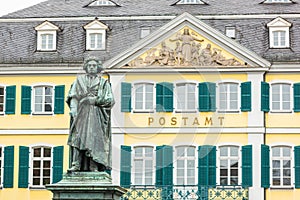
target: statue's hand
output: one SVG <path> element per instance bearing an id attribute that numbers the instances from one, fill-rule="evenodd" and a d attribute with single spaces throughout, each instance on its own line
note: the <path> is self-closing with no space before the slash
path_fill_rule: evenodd
<path id="1" fill-rule="evenodd" d="M 89 104 L 91 105 L 95 105 L 96 101 L 96 98 L 98 97 L 87 97 L 88 99 Z"/>

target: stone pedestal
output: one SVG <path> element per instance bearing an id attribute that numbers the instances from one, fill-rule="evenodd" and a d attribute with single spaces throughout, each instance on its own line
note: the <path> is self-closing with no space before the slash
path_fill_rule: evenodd
<path id="1" fill-rule="evenodd" d="M 59 182 L 55 184 L 50 184 L 45 187 L 53 193 L 53 200 L 120 200 L 120 197 L 127 191 L 121 187 L 116 185 L 112 185 L 111 176 L 105 172 L 73 172 L 71 173 L 64 174 L 63 179 Z"/>

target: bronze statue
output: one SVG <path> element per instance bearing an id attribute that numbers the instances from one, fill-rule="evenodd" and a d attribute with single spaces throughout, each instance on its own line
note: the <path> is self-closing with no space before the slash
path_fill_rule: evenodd
<path id="1" fill-rule="evenodd" d="M 72 165 L 68 172 L 78 171 L 93 171 L 93 172 L 109 170 L 111 169 L 111 137 L 110 114 L 111 109 L 114 104 L 114 100 L 110 84 L 106 79 L 105 79 L 97 74 L 103 70 L 100 60 L 93 58 L 85 60 L 83 68 L 87 73 L 83 75 L 79 75 L 72 85 L 68 95 L 67 102 L 70 108 L 71 121 L 70 132 L 68 140 L 68 144 L 72 151 Z"/>

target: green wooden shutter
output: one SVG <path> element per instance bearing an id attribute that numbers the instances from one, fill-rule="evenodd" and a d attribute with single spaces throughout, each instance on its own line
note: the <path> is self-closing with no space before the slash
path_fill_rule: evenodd
<path id="1" fill-rule="evenodd" d="M 6 96 L 5 109 L 5 113 L 8 114 L 15 114 L 16 97 L 16 86 L 7 86 L 6 89 Z"/>
<path id="2" fill-rule="evenodd" d="M 242 183 L 243 187 L 251 187 L 253 185 L 252 180 L 252 145 L 247 145 L 242 147 Z"/>
<path id="3" fill-rule="evenodd" d="M 20 188 L 26 188 L 28 187 L 29 177 L 28 178 L 29 170 L 29 147 L 21 146 L 19 148 L 19 169 L 18 186 Z"/>
<path id="4" fill-rule="evenodd" d="M 265 188 L 269 188 L 270 186 L 270 163 L 269 146 L 265 145 L 261 145 L 261 187 Z"/>
<path id="5" fill-rule="evenodd" d="M 199 97 L 198 100 L 199 106 L 199 110 L 200 112 L 204 112 L 215 111 L 216 109 L 216 85 L 215 83 L 205 82 L 203 83 L 199 83 L 198 88 L 198 93 Z"/>
<path id="6" fill-rule="evenodd" d="M 6 146 L 8 147 L 4 147 L 4 165 L 3 182 L 3 187 L 6 188 L 13 188 L 14 176 L 14 146 Z"/>
<path id="7" fill-rule="evenodd" d="M 295 188 L 298 188 L 299 190 L 300 186 L 300 146 L 295 146 L 294 149 L 295 170 Z"/>
<path id="8" fill-rule="evenodd" d="M 206 186 L 215 186 L 216 184 L 216 148 L 215 146 L 205 145 L 203 146 L 199 146 L 198 149 L 198 185 L 199 187 Z"/>
<path id="9" fill-rule="evenodd" d="M 173 83 L 163 82 L 161 83 L 157 83 L 156 86 L 156 111 L 159 112 L 173 112 Z"/>
<path id="10" fill-rule="evenodd" d="M 122 82 L 121 85 L 121 112 L 131 112 L 131 85 L 130 83 Z"/>
<path id="11" fill-rule="evenodd" d="M 261 111 L 268 112 L 270 111 L 269 100 L 269 88 L 270 88 L 269 84 L 265 82 L 261 82 Z"/>
<path id="12" fill-rule="evenodd" d="M 22 86 L 21 89 L 21 114 L 31 114 L 31 86 Z"/>
<path id="13" fill-rule="evenodd" d="M 295 83 L 293 87 L 294 95 L 294 112 L 300 112 L 300 83 Z"/>
<path id="14" fill-rule="evenodd" d="M 251 107 L 252 103 L 251 98 L 251 82 L 243 82 L 245 83 L 241 83 L 241 111 L 243 112 L 247 112 L 251 111 Z"/>
<path id="15" fill-rule="evenodd" d="M 55 98 L 54 105 L 54 113 L 57 114 L 64 114 L 64 110 L 65 98 L 64 99 L 65 95 L 65 86 L 63 85 L 58 85 L 60 86 L 55 86 L 55 95 L 54 100 Z"/>
<path id="16" fill-rule="evenodd" d="M 171 146 L 164 145 L 162 146 L 157 146 L 156 149 L 156 186 L 160 187 L 165 186 L 172 186 L 173 184 L 173 147 Z"/>
<path id="17" fill-rule="evenodd" d="M 64 147 L 62 146 L 58 146 L 53 148 L 53 164 L 52 179 L 52 183 L 56 183 L 60 181 L 62 179 L 63 171 L 63 161 Z"/>
<path id="18" fill-rule="evenodd" d="M 162 166 L 163 162 L 163 154 L 162 150 L 163 146 L 157 146 L 156 149 L 156 177 L 155 175 L 156 179 L 155 185 L 158 187 L 161 187 L 163 184 L 163 164 Z"/>
<path id="19" fill-rule="evenodd" d="M 126 146 L 122 145 L 121 148 L 121 155 L 120 178 L 120 183 L 121 187 L 130 188 L 131 184 L 131 148 L 130 146 Z"/>

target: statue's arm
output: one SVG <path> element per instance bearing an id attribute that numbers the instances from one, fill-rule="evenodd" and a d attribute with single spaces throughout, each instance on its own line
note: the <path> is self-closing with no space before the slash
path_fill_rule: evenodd
<path id="1" fill-rule="evenodd" d="M 115 103 L 112 91 L 110 84 L 106 79 L 102 87 L 102 91 L 100 88 L 98 95 L 98 96 L 95 103 L 96 106 L 107 107 L 112 107 L 114 104 Z"/>
<path id="2" fill-rule="evenodd" d="M 69 106 L 70 110 L 70 114 L 74 119 L 77 115 L 78 103 L 78 99 L 76 97 L 76 80 L 71 86 L 69 93 L 68 92 L 67 102 Z"/>

